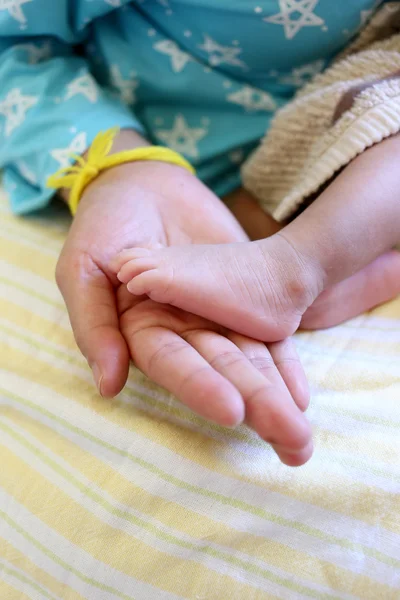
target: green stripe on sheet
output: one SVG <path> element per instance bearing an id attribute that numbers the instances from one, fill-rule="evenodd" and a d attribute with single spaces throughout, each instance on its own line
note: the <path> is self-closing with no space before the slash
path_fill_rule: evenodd
<path id="1" fill-rule="evenodd" d="M 341 598 L 329 593 L 320 593 L 305 586 L 298 584 L 287 578 L 281 577 L 268 570 L 209 546 L 203 546 L 183 540 L 176 536 L 163 531 L 155 525 L 147 522 L 143 519 L 131 514 L 127 511 L 117 508 L 92 489 L 81 482 L 73 475 L 63 468 L 10 427 L 0 421 L 0 430 L 4 431 L 19 442 L 70 483 L 110 513 L 145 530 L 164 541 L 189 550 L 208 555 L 266 579 L 289 589 L 319 600 L 339 600 Z"/>
<path id="2" fill-rule="evenodd" d="M 276 515 L 241 500 L 231 498 L 219 493 L 208 490 L 196 485 L 188 483 L 163 471 L 151 463 L 130 453 L 104 441 L 78 427 L 73 425 L 66 420 L 53 414 L 49 411 L 22 397 L 0 387 L 0 392 L 11 399 L 35 410 L 77 434 L 97 444 L 106 448 L 114 453 L 127 459 L 177 487 L 214 500 L 221 503 L 238 509 L 266 520 L 301 532 L 331 544 L 353 551 L 360 552 L 394 568 L 400 569 L 400 561 L 377 550 L 327 533 L 299 522 Z"/>

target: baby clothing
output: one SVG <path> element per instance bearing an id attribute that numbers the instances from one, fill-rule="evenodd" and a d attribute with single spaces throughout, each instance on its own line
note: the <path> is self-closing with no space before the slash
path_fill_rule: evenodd
<path id="1" fill-rule="evenodd" d="M 257 145 L 277 111 L 293 99 L 295 93 L 334 59 L 369 20 L 384 0 L 353 0 L 349 3 L 320 0 L 56 0 L 0 0 L 0 168 L 4 169 L 4 183 L 15 212 L 23 213 L 46 206 L 53 194 L 46 186 L 47 177 L 58 169 L 71 163 L 70 153 L 83 154 L 99 131 L 115 126 L 136 129 L 156 144 L 164 144 L 181 153 L 195 166 L 198 176 L 221 197 L 240 185 L 240 166 Z"/>

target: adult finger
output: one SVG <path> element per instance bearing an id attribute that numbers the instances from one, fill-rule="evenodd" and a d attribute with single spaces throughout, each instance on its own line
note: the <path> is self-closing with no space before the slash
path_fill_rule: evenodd
<path id="1" fill-rule="evenodd" d="M 294 402 L 286 386 L 267 349 L 264 345 L 238 334 L 230 333 L 228 339 L 211 332 L 202 330 L 183 334 L 190 343 L 206 360 L 214 369 L 232 383 L 242 396 L 246 406 L 246 422 L 266 441 L 271 444 L 282 461 L 291 466 L 297 466 L 306 462 L 312 454 L 311 429 L 304 416 Z"/>
<path id="2" fill-rule="evenodd" d="M 86 358 L 92 370 L 94 379 L 101 394 L 106 397 L 112 397 L 120 392 L 126 381 L 129 368 L 129 355 L 126 343 L 119 330 L 119 323 L 113 286 L 104 273 L 87 253 L 62 254 L 58 263 L 56 273 L 57 282 L 66 304 L 75 338 L 80 350 Z"/>
<path id="3" fill-rule="evenodd" d="M 127 340 L 132 358 L 136 366 L 157 384 L 165 388 L 191 409 L 206 419 L 211 420 L 223 426 L 233 427 L 241 423 L 244 418 L 244 405 L 242 397 L 235 387 L 221 375 L 214 370 L 200 354 L 175 332 L 159 326 L 154 326 L 138 329 L 134 320 L 129 318 L 129 311 L 122 318 L 122 326 L 125 338 Z"/>
<path id="4" fill-rule="evenodd" d="M 308 382 L 303 368 L 296 350 L 295 344 L 293 338 L 288 338 L 282 341 L 267 344 L 270 355 L 293 399 L 300 410 L 304 412 L 308 408 L 310 400 L 310 392 Z"/>

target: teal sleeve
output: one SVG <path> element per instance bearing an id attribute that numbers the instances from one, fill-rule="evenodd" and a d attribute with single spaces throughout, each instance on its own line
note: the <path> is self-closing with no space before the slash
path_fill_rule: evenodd
<path id="1" fill-rule="evenodd" d="M 99 131 L 114 126 L 142 131 L 141 125 L 130 110 L 112 93 L 99 85 L 91 74 L 84 49 L 80 56 L 74 54 L 74 46 L 49 36 L 43 37 L 5 38 L 1 33 L 8 28 L 0 23 L 0 168 L 4 171 L 3 184 L 9 194 L 13 211 L 20 214 L 40 209 L 49 202 L 54 193 L 45 186 L 49 175 L 72 162 L 68 155 L 72 152 L 79 154 L 84 152 Z"/>

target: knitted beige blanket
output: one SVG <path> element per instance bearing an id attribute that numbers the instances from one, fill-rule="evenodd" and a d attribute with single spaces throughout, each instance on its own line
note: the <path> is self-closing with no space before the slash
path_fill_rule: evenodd
<path id="1" fill-rule="evenodd" d="M 267 134 L 260 145 L 243 166 L 242 173 L 244 186 L 258 198 L 262 207 L 279 221 L 285 220 L 293 215 L 305 201 L 331 179 L 336 173 L 367 148 L 400 131 L 400 78 L 380 81 L 400 70 L 400 2 L 388 2 L 375 16 L 352 45 L 335 60 L 334 64 L 299 92 L 293 101 L 277 113 Z M 334 123 L 336 109 L 344 94 L 356 86 L 376 81 L 375 83 L 357 95 L 351 107 Z"/>

